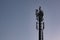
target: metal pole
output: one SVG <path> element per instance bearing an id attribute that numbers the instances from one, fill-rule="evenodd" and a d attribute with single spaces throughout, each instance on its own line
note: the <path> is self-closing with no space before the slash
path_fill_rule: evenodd
<path id="1" fill-rule="evenodd" d="M 42 40 L 42 34 L 41 25 L 40 16 L 39 18 L 39 40 Z"/>

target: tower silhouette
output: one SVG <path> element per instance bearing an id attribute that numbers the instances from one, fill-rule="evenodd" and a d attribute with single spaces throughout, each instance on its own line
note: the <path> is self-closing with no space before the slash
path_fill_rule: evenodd
<path id="1" fill-rule="evenodd" d="M 37 20 L 36 24 L 36 28 L 39 32 L 39 40 L 43 40 L 43 32 L 44 26 L 43 17 L 44 15 L 42 9 L 41 11 L 41 6 L 39 6 L 39 11 L 37 8 L 36 11 L 36 20 Z M 42 24 L 43 24 L 43 25 L 42 26 Z"/>

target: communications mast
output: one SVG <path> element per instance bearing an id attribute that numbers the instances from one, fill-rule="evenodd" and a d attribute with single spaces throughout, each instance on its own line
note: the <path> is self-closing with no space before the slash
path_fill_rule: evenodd
<path id="1" fill-rule="evenodd" d="M 36 28 L 39 32 L 39 40 L 43 40 L 43 34 L 44 24 L 43 19 L 44 21 L 43 17 L 44 15 L 42 10 L 41 9 L 41 5 L 38 10 L 37 8 L 36 11 L 36 20 L 37 20 L 36 24 Z"/>

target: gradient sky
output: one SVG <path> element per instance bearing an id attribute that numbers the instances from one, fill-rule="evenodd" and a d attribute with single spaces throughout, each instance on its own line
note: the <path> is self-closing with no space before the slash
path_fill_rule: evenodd
<path id="1" fill-rule="evenodd" d="M 42 6 L 42 10 L 44 11 L 44 20 L 45 24 L 44 35 L 44 40 L 60 40 L 60 0 L 0 0 L 0 40 L 38 40 L 38 30 L 36 30 L 36 24 L 35 26 L 36 22 L 35 11 L 35 9 L 37 9 L 40 7 L 38 6 Z"/>

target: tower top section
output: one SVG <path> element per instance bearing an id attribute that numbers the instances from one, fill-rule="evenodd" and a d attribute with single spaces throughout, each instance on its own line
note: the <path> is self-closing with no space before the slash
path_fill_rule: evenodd
<path id="1" fill-rule="evenodd" d="M 38 21 L 40 18 L 40 21 L 43 21 L 43 17 L 44 15 L 42 9 L 41 11 L 41 6 L 39 6 L 39 9 L 36 9 L 36 17 Z"/>

